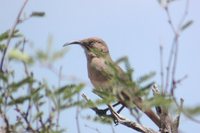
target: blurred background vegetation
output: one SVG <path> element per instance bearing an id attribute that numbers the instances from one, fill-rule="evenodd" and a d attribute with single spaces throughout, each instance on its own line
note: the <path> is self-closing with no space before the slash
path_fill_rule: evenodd
<path id="1" fill-rule="evenodd" d="M 43 19 L 45 16 L 45 12 L 36 11 L 24 15 L 24 9 L 28 1 L 29 0 L 25 0 L 14 22 L 12 27 L 5 31 L 1 31 L 0 36 L 0 49 L 1 53 L 0 76 L 0 122 L 1 132 L 7 132 L 5 133 L 14 132 L 46 132 L 53 133 L 66 132 L 69 125 L 61 126 L 60 124 L 63 119 L 68 119 L 67 116 L 63 116 L 62 113 L 70 108 L 75 107 L 77 111 L 75 115 L 77 132 L 81 132 L 79 127 L 80 117 L 80 110 L 87 108 L 94 104 L 102 104 L 107 102 L 105 101 L 99 101 L 89 104 L 81 98 L 81 91 L 85 86 L 85 82 L 76 82 L 72 84 L 68 81 L 69 77 L 63 74 L 63 67 L 56 64 L 67 54 L 68 50 L 67 48 L 61 48 L 61 50 L 55 50 L 54 45 L 53 38 L 50 34 L 46 43 L 46 48 L 37 48 L 31 40 L 27 39 L 26 34 L 23 33 L 18 26 L 23 24 L 33 18 Z M 136 83 L 142 90 L 146 96 L 149 96 L 149 90 L 150 86 L 153 82 L 150 78 L 155 75 L 154 71 L 140 77 L 139 77 Z M 179 26 L 177 30 L 175 29 L 175 38 L 179 38 L 179 35 L 193 23 L 193 20 L 188 20 Z M 125 69 L 132 78 L 132 69 L 127 57 L 123 57 L 116 61 L 125 64 Z M 196 107 L 186 108 L 189 119 L 193 120 L 192 115 L 198 115 L 200 111 L 200 106 L 194 106 Z M 104 119 L 103 120 L 97 116 L 87 115 L 80 118 L 83 119 L 98 121 L 105 123 L 110 123 L 111 122 Z M 158 1 L 162 8 L 167 11 L 168 4 L 174 1 L 168 1 L 162 0 Z M 84 126 L 89 128 L 94 132 L 100 132 L 97 128 L 88 125 Z M 53 82 L 51 82 L 48 78 L 50 72 L 54 73 Z M 60 83 L 64 78 L 67 81 L 64 85 Z M 158 104 L 163 104 L 163 102 L 159 103 L 151 103 L 150 101 L 151 106 Z M 177 109 L 169 104 L 172 110 Z M 170 26 L 173 28 L 172 22 L 169 21 Z M 34 71 L 36 67 L 42 69 L 37 69 L 37 73 Z M 167 93 L 172 94 L 169 88 Z M 170 85 L 173 81 L 168 81 Z M 139 118 L 141 114 L 137 114 Z M 162 87 L 162 82 L 159 86 Z M 116 131 L 112 130 L 113 133 Z"/>

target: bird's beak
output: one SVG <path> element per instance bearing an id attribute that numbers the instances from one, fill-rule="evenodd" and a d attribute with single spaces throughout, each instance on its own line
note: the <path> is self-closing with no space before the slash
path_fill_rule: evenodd
<path id="1" fill-rule="evenodd" d="M 68 42 L 63 45 L 63 47 L 74 44 L 78 44 L 82 45 L 82 42 L 80 41 L 74 41 L 72 42 Z"/>

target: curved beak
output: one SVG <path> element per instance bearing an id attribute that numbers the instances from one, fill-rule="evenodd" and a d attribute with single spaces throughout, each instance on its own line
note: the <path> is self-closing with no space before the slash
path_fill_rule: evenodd
<path id="1" fill-rule="evenodd" d="M 74 44 L 78 44 L 82 45 L 82 42 L 80 41 L 74 41 L 72 42 L 68 42 L 63 45 L 63 47 Z"/>

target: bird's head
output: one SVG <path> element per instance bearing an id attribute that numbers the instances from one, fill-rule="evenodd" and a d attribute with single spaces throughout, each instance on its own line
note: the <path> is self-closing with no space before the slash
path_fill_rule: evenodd
<path id="1" fill-rule="evenodd" d="M 96 37 L 92 37 L 90 38 L 84 39 L 76 41 L 73 41 L 65 44 L 62 46 L 66 46 L 74 44 L 79 44 L 84 50 L 88 58 L 89 57 L 103 57 L 109 55 L 109 51 L 107 46 L 105 42 L 101 39 Z"/>

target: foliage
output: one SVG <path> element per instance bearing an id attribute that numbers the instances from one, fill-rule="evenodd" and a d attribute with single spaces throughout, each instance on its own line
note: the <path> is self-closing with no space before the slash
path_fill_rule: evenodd
<path id="1" fill-rule="evenodd" d="M 80 92 L 84 86 L 84 84 L 71 84 L 60 86 L 50 85 L 48 80 L 39 80 L 38 77 L 32 69 L 32 67 L 39 63 L 46 64 L 53 64 L 55 63 L 66 54 L 67 50 L 65 49 L 53 51 L 51 45 L 52 45 L 50 41 L 48 42 L 46 51 L 38 50 L 33 51 L 36 54 L 30 54 L 32 53 L 25 50 L 30 46 L 29 42 L 26 38 L 19 30 L 11 29 L 0 34 L 0 48 L 3 56 L 5 50 L 6 57 L 0 59 L 4 61 L 1 69 L 0 76 L 0 112 L 1 118 L 4 122 L 5 126 L 1 125 L 5 132 L 41 132 L 57 133 L 66 131 L 60 126 L 58 121 L 60 112 L 68 108 L 82 104 L 78 101 L 74 100 L 74 96 Z M 42 12 L 34 12 L 28 17 L 24 18 L 20 18 L 20 24 L 32 17 L 43 17 L 45 14 Z M 14 44 L 9 51 L 6 51 L 8 46 L 9 46 L 7 41 L 8 39 L 13 40 Z M 13 67 L 4 67 L 10 65 L 8 64 L 13 64 Z M 14 67 L 20 65 L 19 64 L 23 65 L 19 67 Z M 48 106 L 49 111 L 45 110 Z M 50 69 L 47 66 L 46 69 Z M 10 116 L 10 113 L 14 115 Z M 12 116 L 13 120 L 10 119 Z M 19 23 L 16 23 L 17 26 Z"/>

